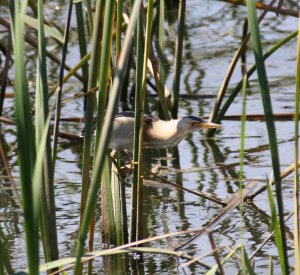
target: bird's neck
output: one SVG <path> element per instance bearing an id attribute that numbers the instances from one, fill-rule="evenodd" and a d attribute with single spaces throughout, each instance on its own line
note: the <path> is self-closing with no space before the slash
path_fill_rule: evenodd
<path id="1" fill-rule="evenodd" d="M 151 127 L 147 128 L 146 130 L 147 132 L 145 136 L 145 143 L 152 147 L 156 145 L 158 146 L 165 147 L 172 147 L 176 145 L 185 137 L 187 133 L 184 131 L 179 131 L 181 130 L 177 127 L 178 125 L 178 121 L 180 120 L 175 119 L 174 120 L 168 121 L 161 121 L 163 120 L 156 121 L 152 123 Z"/>

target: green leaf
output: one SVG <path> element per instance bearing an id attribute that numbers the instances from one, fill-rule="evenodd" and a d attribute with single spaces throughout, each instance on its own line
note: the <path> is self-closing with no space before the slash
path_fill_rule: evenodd
<path id="1" fill-rule="evenodd" d="M 275 233 L 275 239 L 277 246 L 281 266 L 282 274 L 286 274 L 285 269 L 285 261 L 283 247 L 282 242 L 282 238 L 279 221 L 278 220 L 276 208 L 274 200 L 272 188 L 270 183 L 269 181 L 267 186 L 268 188 L 268 196 L 271 212 L 271 221 L 272 229 L 274 229 Z"/>
<path id="2" fill-rule="evenodd" d="M 62 43 L 64 43 L 64 39 L 63 36 L 55 27 L 51 27 L 45 24 L 44 26 L 45 30 L 45 34 L 46 33 L 55 39 Z M 35 29 L 38 30 L 38 20 L 34 18 L 27 15 L 25 15 L 25 23 L 29 25 Z"/>

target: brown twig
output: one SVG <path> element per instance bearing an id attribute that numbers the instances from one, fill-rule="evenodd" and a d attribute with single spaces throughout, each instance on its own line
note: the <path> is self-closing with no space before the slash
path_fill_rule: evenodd
<path id="1" fill-rule="evenodd" d="M 253 193 L 251 194 L 249 194 L 244 197 L 244 201 L 252 201 L 256 196 L 260 194 L 267 189 L 267 185 L 265 185 Z M 293 164 L 289 166 L 280 174 L 281 179 L 283 179 L 289 175 L 294 172 L 295 168 L 295 165 Z M 274 179 L 271 183 L 273 185 L 275 183 Z M 300 167 L 300 160 L 298 163 L 298 167 Z"/>
<path id="2" fill-rule="evenodd" d="M 166 183 L 175 187 L 179 190 L 188 192 L 201 197 L 209 200 L 221 205 L 225 207 L 227 204 L 222 201 L 218 199 L 214 198 L 207 194 L 199 191 L 189 189 L 179 185 L 164 178 L 157 175 L 150 170 L 146 168 L 145 167 L 145 171 L 146 171 L 152 175 L 154 177 L 165 183 Z"/>
<path id="3" fill-rule="evenodd" d="M 225 274 L 220 257 L 218 251 L 219 250 L 214 240 L 213 235 L 211 231 L 206 232 L 208 233 L 209 240 L 212 248 L 214 252 L 213 254 L 216 260 L 220 273 L 220 274 L 225 275 Z"/>
<path id="4" fill-rule="evenodd" d="M 206 231 L 210 229 L 218 223 L 232 210 L 238 206 L 239 206 L 240 202 L 240 199 L 241 191 L 239 190 L 232 195 L 224 202 L 228 205 L 224 207 L 221 212 L 214 217 L 204 226 L 202 230 L 195 234 L 192 238 L 180 245 L 176 247 L 175 251 L 176 250 L 180 249 L 188 244 L 200 236 Z M 250 182 L 243 188 L 242 193 L 242 198 L 245 199 L 245 198 L 250 191 L 256 186 L 256 182 Z"/>
<path id="5" fill-rule="evenodd" d="M 261 9 L 265 11 L 269 11 L 274 12 L 277 14 L 293 16 L 293 17 L 297 17 L 299 16 L 297 11 L 290 10 L 286 9 L 282 9 L 280 6 L 274 7 L 270 5 L 266 5 L 260 2 L 256 2 L 256 7 L 257 9 Z M 241 5 L 246 6 L 246 1 L 240 0 L 222 0 L 222 1 L 236 5 Z"/>
<path id="6" fill-rule="evenodd" d="M 4 170 L 6 173 L 8 177 L 11 187 L 15 194 L 18 200 L 19 204 L 21 204 L 21 200 L 15 183 L 13 178 L 11 172 L 8 162 L 7 157 L 5 146 L 1 136 L 0 137 L 0 156 L 3 166 Z"/>

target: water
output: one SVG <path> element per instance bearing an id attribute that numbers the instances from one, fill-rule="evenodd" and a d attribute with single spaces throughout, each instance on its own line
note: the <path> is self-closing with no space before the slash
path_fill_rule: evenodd
<path id="1" fill-rule="evenodd" d="M 180 116 L 191 114 L 205 116 L 209 115 L 215 100 L 211 95 L 216 95 L 226 72 L 231 59 L 240 42 L 243 22 L 246 15 L 246 7 L 234 7 L 225 3 L 213 1 L 188 1 L 181 82 L 181 93 L 202 95 L 206 97 L 193 99 L 183 98 L 180 103 Z M 222 121 L 223 128 L 217 134 L 214 141 L 207 141 L 202 133 L 194 133 L 179 144 L 178 151 L 147 151 L 146 165 L 166 174 L 168 179 L 181 184 L 185 187 L 208 193 L 224 200 L 239 189 L 240 121 Z M 146 186 L 144 200 L 145 236 L 154 236 L 175 231 L 202 228 L 223 209 L 219 205 L 189 193 L 176 190 L 172 187 L 151 184 Z M 82 145 L 60 139 L 55 178 L 55 188 L 57 211 L 57 223 L 61 257 L 74 256 L 76 235 L 78 230 L 81 180 Z M 266 64 L 271 90 L 274 113 L 289 113 L 294 111 L 294 105 L 296 50 L 296 42 L 294 39 L 267 60 Z M 9 261 L 13 270 L 18 271 L 26 267 L 26 256 L 22 213 L 5 177 L 0 176 L 0 222 L 4 235 L 3 239 L 9 255 Z M 246 125 L 245 163 L 244 170 L 245 184 L 251 180 L 257 180 L 257 186 L 264 185 L 267 177 L 271 177 L 271 162 L 265 121 L 248 121 Z M 266 192 L 255 199 L 253 204 L 245 205 L 243 212 L 244 235 L 247 252 L 250 256 L 269 234 L 270 214 Z M 144 262 L 128 267 L 110 265 L 111 269 L 119 268 L 117 274 L 131 270 L 144 269 L 145 274 L 200 274 L 206 270 L 194 264 L 182 267 L 185 260 L 177 260 L 170 256 L 149 254 L 144 256 Z M 216 244 L 222 248 L 220 254 L 223 258 L 228 252 L 225 247 L 235 248 L 240 242 L 241 211 L 235 208 L 219 223 L 213 227 L 213 234 Z M 297 19 L 269 14 L 262 24 L 261 30 L 265 50 L 297 28 Z M 282 170 L 293 162 L 293 121 L 278 121 L 276 124 L 281 165 Z M 269 256 L 273 257 L 275 274 L 279 274 L 280 270 L 274 238 L 270 240 L 255 257 L 255 272 L 264 275 L 268 269 Z M 18 183 L 18 171 L 16 153 L 15 127 L 3 124 L 1 131 L 7 146 L 9 162 L 16 182 Z M 247 114 L 263 114 L 258 83 L 255 74 L 250 80 L 250 87 L 247 99 Z M 212 249 L 206 234 L 185 246 L 182 251 L 196 257 L 200 257 Z M 283 192 L 286 214 L 293 210 L 293 192 L 292 175 L 283 181 Z M 151 246 L 171 249 L 189 240 L 190 235 L 182 235 L 150 244 Z M 75 100 L 63 106 L 61 117 L 82 116 L 82 100 Z M 167 86 L 172 88 L 172 71 L 174 44 L 174 33 L 170 32 L 167 45 L 168 59 L 170 67 Z M 64 98 L 69 98 L 74 94 L 80 92 L 82 85 L 73 77 L 64 87 Z M 73 36 L 67 63 L 73 66 L 78 60 L 77 41 Z M 55 19 L 63 24 L 64 10 L 55 10 L 56 3 L 50 2 L 47 7 Z M 231 274 L 239 269 L 239 262 L 234 256 L 225 266 L 226 274 Z M 79 133 L 82 125 L 62 122 L 61 131 Z M 241 98 L 238 96 L 227 114 L 241 114 Z M 57 65 L 50 62 L 50 83 L 57 80 Z M 13 99 L 6 99 L 5 115 L 13 116 Z M 29 80 L 35 80 L 35 64 L 29 60 L 28 65 Z M 234 87 L 242 76 L 238 68 L 232 77 L 230 88 Z M 255 62 L 250 48 L 247 55 L 248 69 Z M 96 229 L 95 249 L 101 249 L 101 237 Z M 103 272 L 103 261 L 99 260 L 95 262 L 95 272 Z M 216 264 L 212 256 L 202 259 L 210 265 Z M 291 219 L 287 223 L 289 236 L 293 231 L 293 223 Z M 130 185 L 126 188 L 128 203 L 130 202 Z M 176 16 L 177 11 L 169 10 L 168 17 Z M 292 241 L 288 242 L 290 256 L 292 256 Z M 97 211 L 97 228 L 100 224 L 100 216 Z M 34 58 L 33 50 L 28 50 L 28 55 Z M 293 1 L 284 4 L 292 8 Z M 57 47 L 53 44 L 53 52 L 57 51 Z M 13 79 L 13 70 L 9 76 Z M 170 29 L 175 28 L 174 22 Z"/>

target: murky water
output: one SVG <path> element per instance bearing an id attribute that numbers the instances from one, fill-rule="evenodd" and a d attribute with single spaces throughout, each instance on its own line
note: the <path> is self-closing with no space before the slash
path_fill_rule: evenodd
<path id="1" fill-rule="evenodd" d="M 231 59 L 240 42 L 243 22 L 247 12 L 245 7 L 234 7 L 225 3 L 213 1 L 187 1 L 186 30 L 181 81 L 181 93 L 203 95 L 208 97 L 192 99 L 182 98 L 180 105 L 180 115 L 209 115 L 215 99 L 208 96 L 215 96 L 221 84 Z M 202 133 L 194 133 L 179 144 L 178 150 L 158 151 L 153 150 L 147 151 L 146 164 L 166 173 L 169 180 L 179 183 L 188 188 L 209 193 L 223 200 L 239 188 L 239 179 L 240 121 L 222 121 L 223 128 L 217 134 L 214 141 L 207 141 Z M 219 205 L 189 193 L 178 191 L 171 187 L 151 184 L 145 187 L 145 225 L 145 236 L 154 236 L 174 231 L 201 228 L 222 210 Z M 60 256 L 64 257 L 74 255 L 75 241 L 79 220 L 79 210 L 81 183 L 81 159 L 82 145 L 60 139 L 55 179 L 57 212 L 57 220 Z M 296 43 L 294 39 L 272 56 L 266 63 L 272 96 L 274 113 L 292 113 L 294 109 Z M 0 176 L 0 219 L 4 242 L 12 269 L 17 272 L 26 266 L 24 233 L 22 225 L 23 220 L 17 200 L 10 189 L 7 178 Z M 257 180 L 257 186 L 263 185 L 267 177 L 271 177 L 271 162 L 265 122 L 256 121 L 246 123 L 246 139 L 244 175 L 246 183 L 253 179 Z M 245 205 L 243 213 L 245 244 L 250 256 L 269 234 L 270 230 L 269 206 L 266 192 L 257 197 L 252 205 Z M 139 264 L 136 268 L 148 274 L 180 274 L 184 272 L 198 274 L 206 270 L 194 265 L 181 266 L 185 261 L 168 256 L 152 255 L 145 255 L 143 264 Z M 213 228 L 213 235 L 218 246 L 222 247 L 221 256 L 225 256 L 228 252 L 224 247 L 233 248 L 240 244 L 241 213 L 239 209 L 235 209 Z M 262 37 L 266 49 L 297 28 L 297 19 L 269 14 L 261 25 Z M 276 125 L 282 170 L 293 162 L 293 121 L 277 121 Z M 269 256 L 273 256 L 275 273 L 279 275 L 280 269 L 274 239 L 271 239 L 255 257 L 255 269 L 258 274 L 267 273 Z M 16 182 L 18 182 L 18 170 L 16 156 L 15 127 L 2 124 L 1 132 L 7 145 L 9 161 Z M 247 104 L 247 114 L 263 114 L 258 83 L 255 74 L 250 80 Z M 212 249 L 206 234 L 185 245 L 182 251 L 196 257 L 200 257 Z M 293 186 L 291 176 L 283 182 L 283 191 L 286 213 L 291 213 L 293 205 Z M 76 100 L 65 105 L 62 110 L 62 117 L 82 116 L 82 100 Z M 181 236 L 150 244 L 156 247 L 173 248 L 189 240 L 189 236 Z M 81 84 L 73 77 L 64 87 L 64 97 L 68 98 L 81 91 Z M 71 123 L 61 123 L 61 131 L 79 133 L 82 125 Z M 239 260 L 233 257 L 225 266 L 226 274 L 231 274 L 239 269 Z M 70 48 L 67 63 L 71 65 L 75 64 L 79 58 L 76 46 Z M 241 111 L 241 99 L 239 95 L 227 113 L 240 115 Z M 54 11 L 55 4 L 51 2 L 48 6 L 49 10 L 58 21 L 63 23 L 64 11 Z M 5 115 L 12 116 L 13 101 L 7 98 L 5 108 Z M 168 38 L 168 53 L 174 52 L 174 35 L 171 31 Z M 28 61 L 29 79 L 35 81 L 35 65 Z M 234 87 L 242 76 L 238 68 L 232 78 L 230 87 Z M 51 63 L 50 81 L 56 81 L 57 65 Z M 169 53 L 170 73 L 166 83 L 172 88 L 172 57 Z M 95 249 L 101 249 L 101 240 L 97 229 Z M 100 259 L 94 266 L 99 273 L 103 270 L 103 263 Z M 247 57 L 249 67 L 254 63 L 251 48 Z M 215 264 L 214 257 L 207 257 L 202 260 L 211 265 Z M 290 219 L 287 223 L 289 236 L 294 228 Z M 117 274 L 128 271 L 127 267 L 120 267 Z M 296 8 L 294 3 L 285 1 L 286 6 Z M 127 189 L 128 204 L 130 201 L 130 185 Z M 168 13 L 169 18 L 176 15 L 176 11 Z M 72 38 L 73 44 L 77 43 L 76 39 Z M 169 28 L 175 28 L 174 22 Z M 99 214 L 97 224 L 99 229 Z"/>

